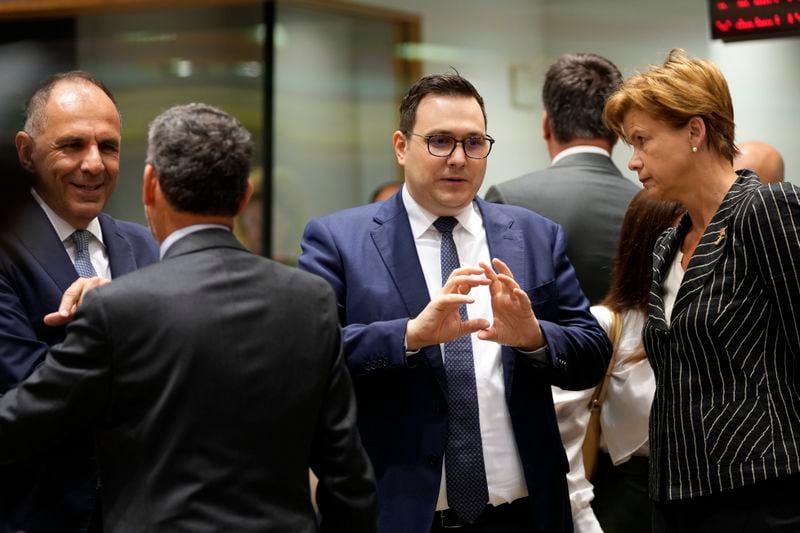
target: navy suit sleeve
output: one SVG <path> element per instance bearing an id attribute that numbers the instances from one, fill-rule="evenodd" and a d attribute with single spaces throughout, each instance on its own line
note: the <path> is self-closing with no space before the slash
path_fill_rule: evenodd
<path id="1" fill-rule="evenodd" d="M 320 221 L 315 219 L 310 221 L 306 227 L 301 242 L 302 253 L 298 261 L 299 268 L 322 277 L 332 286 L 336 297 L 338 317 L 343 329 L 343 343 L 349 369 L 355 377 L 407 366 L 407 359 L 405 353 L 405 331 L 409 317 L 396 316 L 368 323 L 359 323 L 347 315 L 348 303 L 348 282 L 345 265 L 334 237 L 326 226 Z M 362 264 L 358 268 L 369 269 L 376 265 Z M 370 301 L 362 304 L 369 305 Z"/>
<path id="2" fill-rule="evenodd" d="M 0 392 L 7 391 L 25 379 L 44 358 L 48 347 L 64 339 L 65 328 L 45 326 L 42 321 L 44 314 L 57 310 L 61 295 L 61 286 L 65 286 L 62 279 L 60 285 L 52 278 L 52 274 L 32 257 L 4 240 L 2 244 L 3 252 L 0 256 Z M 100 216 L 103 229 L 112 273 L 116 277 L 158 261 L 158 246 L 147 229 L 141 225 L 115 220 L 105 214 Z M 53 264 L 47 264 L 50 269 L 62 268 Z M 70 274 L 74 280 L 78 275 L 72 270 Z"/>
<path id="3" fill-rule="evenodd" d="M 19 386 L 0 398 L 0 462 L 8 462 L 21 459 L 43 450 L 67 435 L 88 428 L 105 404 L 104 398 L 108 390 L 110 347 L 106 333 L 105 322 L 99 300 L 95 294 L 90 293 L 78 311 L 75 319 L 68 327 L 67 337 L 64 342 L 53 347 L 41 365 Z"/>
<path id="4" fill-rule="evenodd" d="M 531 295 L 533 306 L 548 346 L 550 364 L 547 369 L 551 374 L 550 383 L 566 390 L 581 390 L 598 385 L 608 365 L 611 353 L 611 347 L 606 335 L 589 310 L 589 303 L 581 289 L 574 270 L 566 255 L 566 240 L 563 230 L 560 226 L 554 226 L 555 230 L 552 254 L 555 279 L 554 305 L 543 306 L 541 312 L 537 311 L 536 292 Z"/>
<path id="5" fill-rule="evenodd" d="M 40 340 L 22 302 L 15 289 L 12 279 L 16 273 L 4 264 L 0 273 L 0 392 L 8 391 L 19 383 L 32 372 L 35 366 L 43 359 L 48 347 L 47 343 Z"/>

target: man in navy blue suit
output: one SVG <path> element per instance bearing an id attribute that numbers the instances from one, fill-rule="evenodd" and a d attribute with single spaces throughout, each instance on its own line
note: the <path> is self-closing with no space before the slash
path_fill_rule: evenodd
<path id="1" fill-rule="evenodd" d="M 483 180 L 493 140 L 487 133 L 483 99 L 470 82 L 457 74 L 425 76 L 408 91 L 400 106 L 400 129 L 393 134 L 394 150 L 406 177 L 403 189 L 386 201 L 342 211 L 309 222 L 303 236 L 299 267 L 327 279 L 336 293 L 346 356 L 356 387 L 360 433 L 376 472 L 381 533 L 439 531 L 455 527 L 467 532 L 572 531 L 566 480 L 567 464 L 556 423 L 550 386 L 582 390 L 598 383 L 611 355 L 608 340 L 591 315 L 566 254 L 562 228 L 526 209 L 484 202 L 476 196 Z"/>
<path id="2" fill-rule="evenodd" d="M 56 74 L 43 82 L 28 102 L 24 129 L 15 136 L 20 166 L 32 177 L 30 194 L 25 195 L 0 237 L 0 393 L 19 385 L 43 359 L 49 346 L 64 340 L 65 328 L 44 325 L 43 316 L 58 309 L 63 293 L 82 273 L 111 279 L 158 261 L 158 247 L 148 230 L 141 225 L 115 220 L 101 211 L 115 187 L 119 171 L 120 117 L 112 96 L 102 83 L 83 71 Z M 97 484 L 91 434 L 82 434 L 57 444 L 53 451 L 0 470 L 0 533 L 23 531 L 29 533 L 99 531 L 99 522 L 90 521 L 99 503 L 96 499 Z"/>

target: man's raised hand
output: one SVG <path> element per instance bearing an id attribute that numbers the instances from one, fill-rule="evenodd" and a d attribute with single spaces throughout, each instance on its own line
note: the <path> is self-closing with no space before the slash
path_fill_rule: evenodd
<path id="1" fill-rule="evenodd" d="M 533 312 L 530 299 L 515 280 L 511 271 L 503 261 L 496 258 L 492 260 L 493 267 L 485 263 L 480 263 L 486 277 L 489 281 L 489 286 L 494 320 L 491 326 L 483 329 L 478 333 L 478 337 L 483 340 L 488 340 L 527 351 L 533 351 L 544 345 L 544 341 L 537 318 Z"/>
<path id="2" fill-rule="evenodd" d="M 85 296 L 92 289 L 110 282 L 110 280 L 102 277 L 93 277 L 89 278 L 78 278 L 64 293 L 58 310 L 48 314 L 44 317 L 44 323 L 49 326 L 54 327 L 65 325 L 73 319 L 78 306 L 82 303 Z"/>
<path id="3" fill-rule="evenodd" d="M 418 316 L 409 320 L 406 331 L 407 351 L 416 351 L 423 347 L 447 342 L 467 334 L 488 328 L 490 323 L 484 318 L 469 319 L 462 322 L 459 312 L 460 305 L 473 303 L 475 299 L 468 295 L 471 289 L 478 286 L 488 285 L 490 281 L 484 274 L 484 269 L 479 267 L 462 267 L 454 270 L 441 290 L 429 303 Z"/>

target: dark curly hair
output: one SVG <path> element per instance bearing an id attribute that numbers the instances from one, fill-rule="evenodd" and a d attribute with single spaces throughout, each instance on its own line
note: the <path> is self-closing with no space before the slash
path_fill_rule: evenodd
<path id="1" fill-rule="evenodd" d="M 246 191 L 253 148 L 252 136 L 238 120 L 221 110 L 206 104 L 193 103 L 173 107 L 161 114 L 150 124 L 146 162 L 154 167 L 162 190 L 170 204 L 178 210 L 197 214 L 235 216 Z"/>

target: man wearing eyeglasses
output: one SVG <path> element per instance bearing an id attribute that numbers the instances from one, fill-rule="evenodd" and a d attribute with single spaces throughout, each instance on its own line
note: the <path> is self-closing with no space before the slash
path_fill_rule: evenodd
<path id="1" fill-rule="evenodd" d="M 598 383 L 611 354 L 606 338 L 592 316 L 566 256 L 563 232 L 557 225 L 522 208 L 487 203 L 476 197 L 494 140 L 487 133 L 483 99 L 471 83 L 458 74 L 428 75 L 412 86 L 400 105 L 400 127 L 392 137 L 398 163 L 404 167 L 405 187 L 387 201 L 338 212 L 309 222 L 303 236 L 299 267 L 326 278 L 336 292 L 345 352 L 357 392 L 359 429 L 375 469 L 378 485 L 379 529 L 382 533 L 457 530 L 469 532 L 573 531 L 565 475 L 568 467 L 556 424 L 550 384 L 579 390 Z"/>

